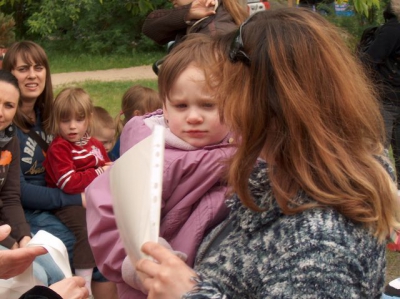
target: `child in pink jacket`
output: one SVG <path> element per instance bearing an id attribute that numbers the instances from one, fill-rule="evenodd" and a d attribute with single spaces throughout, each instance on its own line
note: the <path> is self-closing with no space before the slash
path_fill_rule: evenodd
<path id="1" fill-rule="evenodd" d="M 179 251 L 187 255 L 187 264 L 192 267 L 198 247 L 206 234 L 227 216 L 228 210 L 224 202 L 227 189 L 224 179 L 225 162 L 234 152 L 235 148 L 227 126 L 221 120 L 216 96 L 206 77 L 206 70 L 217 63 L 217 57 L 209 50 L 210 40 L 206 35 L 201 43 L 198 39 L 185 47 L 177 46 L 162 65 L 158 80 L 160 96 L 163 101 L 163 109 L 141 117 L 135 117 L 126 124 L 121 135 L 121 155 L 133 146 L 151 134 L 154 125 L 162 125 L 166 127 L 161 219 L 160 226 L 160 237 L 164 238 L 175 251 Z M 121 267 L 126 255 L 115 221 L 112 206 L 112 200 L 109 188 L 109 171 L 95 180 L 86 190 L 87 204 L 87 219 L 89 239 L 97 264 L 104 275 L 109 279 L 116 282 L 120 298 L 145 298 L 144 294 L 126 284 L 123 279 Z M 135 265 L 130 265 L 132 272 Z"/>

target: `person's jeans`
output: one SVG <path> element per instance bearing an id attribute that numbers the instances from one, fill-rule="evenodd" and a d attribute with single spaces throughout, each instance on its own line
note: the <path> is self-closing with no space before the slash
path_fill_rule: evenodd
<path id="1" fill-rule="evenodd" d="M 29 210 L 25 209 L 25 217 L 31 228 L 31 232 L 35 234 L 40 230 L 43 230 L 47 232 L 52 234 L 57 237 L 63 242 L 67 249 L 70 262 L 71 265 L 72 261 L 72 256 L 75 238 L 72 232 L 54 215 L 48 211 L 34 210 Z"/>
<path id="2" fill-rule="evenodd" d="M 394 161 L 395 161 L 396 174 L 398 182 L 398 189 L 400 189 L 400 184 L 399 180 L 400 176 L 400 106 L 393 105 L 384 103 L 383 106 L 383 116 L 385 125 L 386 135 L 386 140 L 385 147 L 387 148 L 392 147 Z"/>
<path id="3" fill-rule="evenodd" d="M 52 234 L 57 237 L 63 242 L 67 249 L 69 258 L 70 265 L 72 265 L 73 255 L 73 251 L 75 240 L 73 233 L 58 219 L 55 215 L 48 211 L 34 210 L 29 210 L 25 209 L 25 216 L 27 221 L 30 225 L 32 233 L 36 233 L 40 230 L 44 230 Z M 104 282 L 108 281 L 99 271 L 96 267 L 94 270 L 92 279 L 97 282 Z"/>
<path id="4" fill-rule="evenodd" d="M 41 282 L 44 286 L 48 286 L 52 284 L 65 278 L 64 274 L 54 261 L 49 253 L 41 256 L 36 257 L 33 263 L 33 274 L 35 278 Z M 0 250 L 11 250 L 1 245 L 0 245 Z"/>

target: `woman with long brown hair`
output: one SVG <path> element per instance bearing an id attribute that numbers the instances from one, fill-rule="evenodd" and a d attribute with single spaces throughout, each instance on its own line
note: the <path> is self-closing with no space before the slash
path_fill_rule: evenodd
<path id="1" fill-rule="evenodd" d="M 223 119 L 238 136 L 239 148 L 231 161 L 228 180 L 236 194 L 227 202 L 231 209 L 230 216 L 206 238 L 198 253 L 194 271 L 158 244 L 146 243 L 141 249 L 153 259 L 140 260 L 136 266 L 151 298 L 380 298 L 384 283 L 385 265 L 385 239 L 391 227 L 398 226 L 398 209 L 394 171 L 383 148 L 384 128 L 376 95 L 360 66 L 344 44 L 336 28 L 316 13 L 305 9 L 290 8 L 257 13 L 243 24 L 237 32 L 218 38 L 213 49 L 221 60 L 211 75 L 210 84 L 218 89 Z"/>
<path id="2" fill-rule="evenodd" d="M 13 121 L 17 128 L 17 135 L 19 140 L 20 154 L 20 176 L 21 202 L 25 212 L 25 216 L 31 227 L 31 231 L 35 233 L 42 229 L 61 239 L 68 249 L 71 259 L 75 239 L 72 232 L 50 211 L 64 206 L 84 205 L 84 198 L 81 193 L 75 194 L 67 194 L 56 188 L 50 188 L 46 186 L 45 177 L 45 170 L 43 163 L 48 145 L 54 137 L 45 130 L 44 124 L 48 119 L 51 112 L 53 99 L 53 89 L 48 58 L 43 48 L 39 45 L 31 41 L 19 41 L 10 46 L 3 60 L 3 69 L 11 72 L 17 79 L 21 95 L 16 116 Z M 102 283 L 95 283 L 98 294 L 103 294 L 105 299 L 112 298 L 116 293 L 114 284 L 106 281 L 98 271 L 96 279 Z"/>

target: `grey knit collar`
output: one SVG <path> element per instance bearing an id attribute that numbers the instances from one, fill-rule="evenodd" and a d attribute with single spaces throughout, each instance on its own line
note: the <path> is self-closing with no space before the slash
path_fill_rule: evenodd
<path id="1" fill-rule="evenodd" d="M 5 128 L 5 129 L 0 131 L 0 148 L 3 148 L 8 144 L 15 134 L 16 130 L 15 131 L 15 126 L 12 124 Z"/>

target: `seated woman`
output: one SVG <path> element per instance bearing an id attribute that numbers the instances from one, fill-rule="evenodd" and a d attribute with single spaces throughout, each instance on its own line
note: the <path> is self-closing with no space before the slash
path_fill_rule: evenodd
<path id="1" fill-rule="evenodd" d="M 141 250 L 152 258 L 141 260 L 135 265 L 151 298 L 380 298 L 384 284 L 385 266 L 385 240 L 390 228 L 400 226 L 394 172 L 383 146 L 385 131 L 377 99 L 371 83 L 341 38 L 336 28 L 318 14 L 307 9 L 287 8 L 256 13 L 242 25 L 238 31 L 217 39 L 210 51 L 214 51 L 221 60 L 209 74 L 209 83 L 218 88 L 221 116 L 240 139 L 239 147 L 230 162 L 228 180 L 235 194 L 228 202 L 231 211 L 228 219 L 208 235 L 200 248 L 193 270 L 167 249 L 156 243 L 145 243 Z"/>
<path id="2" fill-rule="evenodd" d="M 20 183 L 19 179 L 20 167 L 20 154 L 18 138 L 16 136 L 16 129 L 12 122 L 17 111 L 20 95 L 20 93 L 17 79 L 9 72 L 4 70 L 0 70 L 0 165 L 1 169 L 0 176 L 0 224 L 8 224 L 11 228 L 11 234 L 7 236 L 0 241 L 0 250 L 24 248 L 31 239 L 30 227 L 25 218 L 24 212 L 20 200 Z M 34 263 L 34 275 L 43 284 L 47 286 L 64 278 L 62 271 L 56 265 L 49 254 L 37 257 Z"/>
<path id="3" fill-rule="evenodd" d="M 45 172 L 43 164 L 48 145 L 54 137 L 46 132 L 43 125 L 49 117 L 54 97 L 49 64 L 47 56 L 42 47 L 32 41 L 21 41 L 10 46 L 3 60 L 3 68 L 13 73 L 18 80 L 21 96 L 18 108 L 18 113 L 14 120 L 16 126 L 21 156 L 20 161 L 20 167 L 21 201 L 25 212 L 25 216 L 31 227 L 31 231 L 35 233 L 42 229 L 61 239 L 68 249 L 70 260 L 72 260 L 72 253 L 75 239 L 72 233 L 51 211 L 65 206 L 84 205 L 84 196 L 80 194 L 66 194 L 59 189 L 46 187 Z M 98 270 L 93 276 L 96 283 L 92 286 L 94 294 L 99 298 L 111 299 L 116 297 L 116 289 L 114 284 L 105 280 Z"/>

